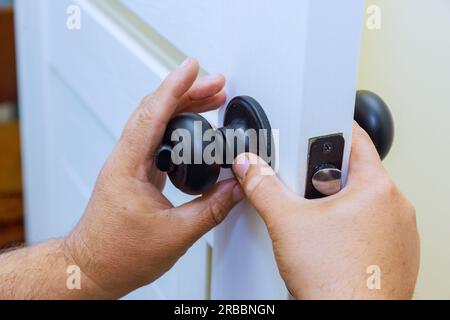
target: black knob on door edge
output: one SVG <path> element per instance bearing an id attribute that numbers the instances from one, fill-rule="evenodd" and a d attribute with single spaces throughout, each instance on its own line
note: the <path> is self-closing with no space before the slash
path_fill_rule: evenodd
<path id="1" fill-rule="evenodd" d="M 356 97 L 355 112 L 354 119 L 368 134 L 372 140 L 382 160 L 387 156 L 392 146 L 394 138 L 394 123 L 392 115 L 386 103 L 375 93 L 363 90 L 357 92 Z"/>
<path id="2" fill-rule="evenodd" d="M 193 195 L 203 194 L 212 188 L 216 183 L 219 177 L 221 168 L 230 168 L 234 159 L 242 152 L 254 152 L 270 163 L 272 143 L 272 134 L 270 124 L 264 111 L 256 100 L 247 96 L 240 96 L 231 100 L 226 109 L 223 128 L 214 129 L 206 119 L 196 113 L 184 113 L 176 116 L 169 122 L 161 145 L 156 154 L 156 165 L 159 170 L 167 173 L 172 184 L 185 193 Z M 256 141 L 250 142 L 252 132 L 256 133 Z M 207 160 L 204 155 L 214 155 Z M 252 149 L 256 145 L 256 150 Z M 212 149 L 216 150 L 210 153 Z"/>

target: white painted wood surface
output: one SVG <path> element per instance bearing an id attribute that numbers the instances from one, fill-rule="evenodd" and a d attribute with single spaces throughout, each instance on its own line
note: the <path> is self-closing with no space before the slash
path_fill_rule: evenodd
<path id="1" fill-rule="evenodd" d="M 65 26 L 67 17 L 66 8 L 74 2 L 65 0 L 17 0 L 18 15 L 19 57 L 27 206 L 27 237 L 32 243 L 63 234 L 71 228 L 81 215 L 101 165 L 117 139 L 127 118 L 143 96 L 153 89 L 182 56 L 196 56 L 208 73 L 222 72 L 227 77 L 229 98 L 242 94 L 251 95 L 263 105 L 274 128 L 280 129 L 279 155 L 280 175 L 284 182 L 299 193 L 303 194 L 308 141 L 311 137 L 342 132 L 347 141 L 346 164 L 349 152 L 363 7 L 363 0 L 351 0 L 344 3 L 331 0 L 270 1 L 266 0 L 164 1 L 122 0 L 121 4 L 131 12 L 112 12 L 121 6 L 114 0 L 106 3 L 84 0 L 74 1 L 82 10 L 82 30 L 69 31 Z M 247 203 L 242 203 L 219 228 L 196 244 L 174 269 L 155 284 L 131 294 L 131 298 L 287 298 L 287 292 L 277 270 L 266 229 L 261 220 Z M 162 36 L 172 47 L 168 52 L 149 49 L 145 44 L 147 32 L 126 28 L 126 19 L 136 21 Z M 175 203 L 182 203 L 190 198 L 168 185 L 164 193 Z M 220 124 L 220 114 L 212 112 L 207 118 Z M 208 254 L 211 247 L 213 258 L 210 266 Z"/>

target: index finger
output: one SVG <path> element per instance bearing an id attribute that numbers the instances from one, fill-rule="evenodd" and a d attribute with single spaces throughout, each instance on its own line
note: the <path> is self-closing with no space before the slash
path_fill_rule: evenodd
<path id="1" fill-rule="evenodd" d="M 138 165 L 148 160 L 149 156 L 154 153 L 160 142 L 163 137 L 166 127 L 176 110 L 179 103 L 183 96 L 192 86 L 198 75 L 199 69 L 199 64 L 195 59 L 189 58 L 177 69 L 168 76 L 154 93 L 143 99 L 140 105 L 130 118 L 124 130 L 119 144 L 127 150 L 128 160 L 130 165 Z"/>

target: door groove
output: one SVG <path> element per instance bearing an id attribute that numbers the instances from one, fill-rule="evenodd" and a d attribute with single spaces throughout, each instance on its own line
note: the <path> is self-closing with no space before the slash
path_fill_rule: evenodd
<path id="1" fill-rule="evenodd" d="M 163 64 L 163 65 L 170 70 L 175 68 L 188 56 L 177 48 L 166 39 L 157 31 L 148 24 L 143 21 L 118 0 L 87 0 L 101 11 L 121 28 L 150 54 Z"/>

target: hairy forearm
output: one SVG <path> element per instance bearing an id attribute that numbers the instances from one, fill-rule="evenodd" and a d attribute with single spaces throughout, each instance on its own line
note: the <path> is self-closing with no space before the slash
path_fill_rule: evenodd
<path id="1" fill-rule="evenodd" d="M 77 267 L 66 246 L 65 240 L 63 238 L 53 240 L 34 246 L 13 251 L 0 255 L 0 299 L 99 299 L 110 298 L 106 292 L 83 274 Z"/>

